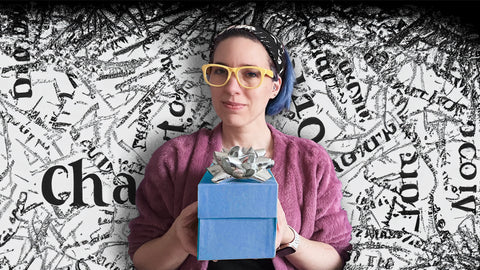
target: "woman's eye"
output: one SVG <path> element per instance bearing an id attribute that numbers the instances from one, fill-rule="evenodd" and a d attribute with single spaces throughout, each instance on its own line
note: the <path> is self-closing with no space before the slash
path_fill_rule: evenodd
<path id="1" fill-rule="evenodd" d="M 261 73 L 257 70 L 247 69 L 249 70 L 244 70 L 243 74 L 244 74 L 245 77 L 250 78 L 256 78 L 260 77 Z"/>
<path id="2" fill-rule="evenodd" d="M 228 72 L 223 68 L 215 68 L 213 71 L 214 74 L 221 75 L 225 74 Z"/>

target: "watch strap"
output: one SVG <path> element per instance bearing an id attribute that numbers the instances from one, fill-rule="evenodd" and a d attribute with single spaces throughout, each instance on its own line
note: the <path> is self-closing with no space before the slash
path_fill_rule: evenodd
<path id="1" fill-rule="evenodd" d="M 282 257 L 293 253 L 296 252 L 297 249 L 299 245 L 300 239 L 300 237 L 296 230 L 292 228 L 292 227 L 288 225 L 288 226 L 292 231 L 294 234 L 294 239 L 289 243 L 281 244 L 277 250 L 276 253 L 276 255 Z"/>

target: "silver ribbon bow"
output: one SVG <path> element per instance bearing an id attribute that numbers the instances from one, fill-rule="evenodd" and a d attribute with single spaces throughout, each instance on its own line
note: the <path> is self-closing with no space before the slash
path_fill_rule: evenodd
<path id="1" fill-rule="evenodd" d="M 235 178 L 237 179 L 248 178 L 257 180 L 261 182 L 268 180 L 271 176 L 267 169 L 273 167 L 274 161 L 270 158 L 263 156 L 267 153 L 264 149 L 254 150 L 251 147 L 247 149 L 237 146 L 233 146 L 227 153 L 225 149 L 220 152 L 215 151 L 213 165 L 207 169 L 213 176 L 211 181 L 215 183 L 219 183 L 224 180 Z"/>

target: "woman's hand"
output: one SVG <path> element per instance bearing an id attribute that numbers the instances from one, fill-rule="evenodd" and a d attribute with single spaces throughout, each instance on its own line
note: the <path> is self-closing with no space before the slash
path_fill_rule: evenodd
<path id="1" fill-rule="evenodd" d="M 296 252 L 285 257 L 298 269 L 342 269 L 342 261 L 336 250 L 330 245 L 325 243 L 304 238 L 300 234 L 300 244 L 297 249 Z M 277 217 L 276 246 L 277 250 L 280 245 L 292 242 L 295 236 L 293 232 L 289 227 L 286 220 L 285 214 L 279 200 L 277 200 Z"/>
<path id="2" fill-rule="evenodd" d="M 185 260 L 189 254 L 197 257 L 197 234 L 198 220 L 197 216 L 198 210 L 198 202 L 194 202 L 183 209 L 180 214 L 175 220 L 169 230 L 162 236 L 148 241 L 138 248 L 133 257 L 133 261 L 136 269 L 177 269 Z"/>
<path id="3" fill-rule="evenodd" d="M 277 198 L 277 219 L 276 238 L 275 247 L 277 248 L 282 244 L 288 243 L 292 242 L 294 238 L 294 234 L 292 230 L 288 227 L 288 224 L 286 220 L 285 214 L 279 200 Z"/>
<path id="4" fill-rule="evenodd" d="M 175 234 L 184 250 L 188 253 L 194 256 L 197 256 L 197 246 L 198 224 L 198 219 L 197 215 L 198 211 L 198 200 L 184 208 L 178 217 L 177 217 L 172 226 L 172 229 L 174 229 Z"/>

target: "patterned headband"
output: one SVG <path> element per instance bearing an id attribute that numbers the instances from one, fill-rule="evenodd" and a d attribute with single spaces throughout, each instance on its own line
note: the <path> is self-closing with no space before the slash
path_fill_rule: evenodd
<path id="1" fill-rule="evenodd" d="M 283 78 L 285 67 L 285 62 L 284 55 L 285 49 L 283 45 L 275 36 L 271 34 L 263 28 L 247 25 L 234 25 L 229 27 L 221 32 L 215 37 L 211 47 L 210 56 L 212 60 L 214 51 L 214 45 L 217 39 L 227 33 L 231 31 L 238 30 L 243 30 L 248 32 L 254 35 L 261 43 L 265 48 L 267 52 L 272 60 L 279 75 Z"/>

